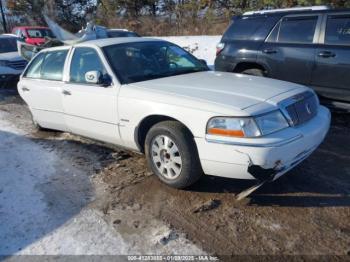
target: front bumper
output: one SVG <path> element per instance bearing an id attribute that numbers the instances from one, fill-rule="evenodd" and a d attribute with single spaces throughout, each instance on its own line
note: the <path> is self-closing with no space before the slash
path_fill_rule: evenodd
<path id="1" fill-rule="evenodd" d="M 331 115 L 327 108 L 320 106 L 318 113 L 312 120 L 300 126 L 295 127 L 291 127 L 265 137 L 246 139 L 228 139 L 218 140 L 211 137 L 201 138 L 195 138 L 203 170 L 205 174 L 240 179 L 274 180 L 284 174 L 307 158 L 323 141 L 330 127 Z"/>

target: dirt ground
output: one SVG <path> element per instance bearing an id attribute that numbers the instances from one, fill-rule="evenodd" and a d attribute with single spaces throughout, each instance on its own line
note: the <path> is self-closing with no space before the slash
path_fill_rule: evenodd
<path id="1" fill-rule="evenodd" d="M 164 243 L 177 238 L 179 232 L 206 252 L 227 260 L 236 255 L 335 255 L 342 259 L 350 259 L 350 115 L 333 113 L 332 127 L 326 140 L 314 154 L 299 166 L 275 182 L 266 185 L 241 202 L 235 201 L 235 195 L 252 184 L 251 182 L 207 176 L 203 176 L 199 182 L 187 190 L 178 190 L 167 187 L 147 170 L 146 162 L 143 156 L 116 148 L 111 148 L 101 144 L 69 134 L 56 132 L 37 132 L 31 127 L 28 109 L 14 93 L 1 92 L 0 101 L 0 110 L 9 112 L 14 123 L 28 131 L 34 140 L 45 145 L 51 150 L 59 152 L 64 157 L 71 159 L 71 165 L 77 167 L 82 166 L 92 174 L 94 185 L 105 184 L 104 189 L 92 204 L 103 211 L 104 219 L 120 231 L 135 234 L 145 229 L 154 219 L 163 220 L 174 229 L 174 233 L 169 234 L 163 239 Z"/>

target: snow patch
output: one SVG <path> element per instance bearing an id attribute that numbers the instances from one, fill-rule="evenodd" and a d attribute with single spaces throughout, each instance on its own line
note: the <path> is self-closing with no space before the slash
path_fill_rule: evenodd
<path id="1" fill-rule="evenodd" d="M 222 36 L 218 35 L 214 36 L 203 35 L 199 36 L 180 36 L 158 37 L 153 37 L 160 39 L 168 41 L 176 44 L 190 52 L 195 56 L 200 59 L 206 60 L 209 67 L 214 68 L 214 63 L 216 55 L 216 46 L 220 41 Z"/>

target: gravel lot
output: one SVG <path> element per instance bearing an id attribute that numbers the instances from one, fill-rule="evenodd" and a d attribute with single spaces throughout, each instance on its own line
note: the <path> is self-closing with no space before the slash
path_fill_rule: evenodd
<path id="1" fill-rule="evenodd" d="M 98 210 L 100 218 L 112 229 L 120 233 L 125 243 L 133 243 L 139 252 L 151 253 L 156 252 L 184 252 L 188 254 L 205 252 L 216 255 L 227 261 L 232 255 L 335 255 L 349 260 L 350 251 L 350 115 L 342 114 L 333 114 L 332 127 L 326 140 L 314 154 L 299 166 L 277 181 L 264 186 L 248 198 L 237 203 L 234 195 L 252 184 L 251 182 L 204 176 L 197 184 L 186 190 L 178 190 L 167 187 L 159 182 L 147 169 L 143 156 L 110 147 L 66 133 L 50 132 L 36 132 L 31 125 L 28 110 L 19 97 L 12 92 L 0 90 L 0 113 L 5 111 L 6 119 L 17 128 L 26 131 L 18 139 L 25 136 L 48 152 L 54 152 L 71 168 L 86 174 L 87 182 L 65 176 L 68 182 L 80 183 L 80 188 L 91 187 L 96 195 L 88 200 L 90 209 Z M 140 237 L 154 234 L 156 243 L 144 244 Z M 76 188 L 67 183 L 61 186 L 61 192 L 72 192 Z M 86 201 L 87 195 L 75 193 L 70 196 L 74 196 L 76 202 Z M 75 208 L 73 216 L 81 213 L 80 208 Z M 0 218 L 5 210 L 1 210 L 2 203 L 0 202 Z M 134 252 L 136 249 L 124 249 L 125 252 Z M 45 190 L 54 190 L 46 185 Z M 172 244 L 175 249 L 169 249 Z"/>

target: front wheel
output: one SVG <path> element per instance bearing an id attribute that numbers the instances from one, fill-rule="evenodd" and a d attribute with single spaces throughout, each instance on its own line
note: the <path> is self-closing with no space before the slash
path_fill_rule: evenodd
<path id="1" fill-rule="evenodd" d="M 153 126 L 147 134 L 145 142 L 145 151 L 148 164 L 153 173 L 157 175 L 159 179 L 171 187 L 180 188 L 188 187 L 197 181 L 203 173 L 201 167 L 195 142 L 191 134 L 181 123 L 174 121 L 164 121 Z"/>

